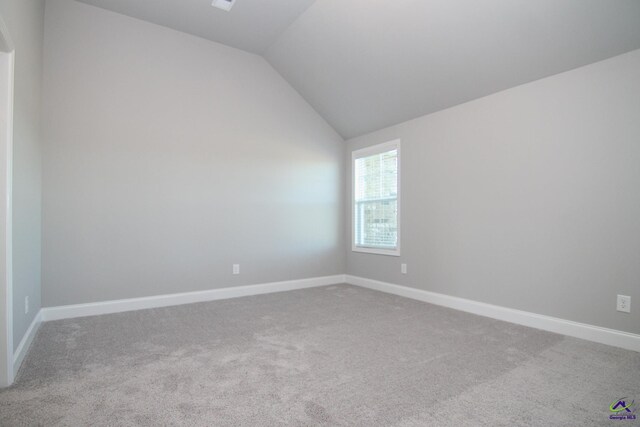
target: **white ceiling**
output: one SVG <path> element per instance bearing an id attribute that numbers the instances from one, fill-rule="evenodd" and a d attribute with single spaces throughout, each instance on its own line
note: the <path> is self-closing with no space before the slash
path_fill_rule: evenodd
<path id="1" fill-rule="evenodd" d="M 212 7 L 212 0 L 77 0 L 82 2 L 201 37 L 254 53 L 263 53 L 292 22 L 316 0 L 237 0 L 232 10 L 228 12 Z"/>
<path id="2" fill-rule="evenodd" d="M 512 87 L 640 48 L 640 0 L 319 0 L 238 0 L 230 14 L 213 8 L 209 0 L 79 0 L 98 6 L 263 55 L 342 136 L 348 138 L 360 135 Z"/>

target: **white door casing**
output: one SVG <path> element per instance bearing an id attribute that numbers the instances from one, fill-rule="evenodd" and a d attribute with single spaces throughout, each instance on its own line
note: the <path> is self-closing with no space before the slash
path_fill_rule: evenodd
<path id="1" fill-rule="evenodd" d="M 0 387 L 5 387 L 11 385 L 14 379 L 13 364 L 13 320 L 12 279 L 12 170 L 13 146 L 13 97 L 14 75 L 14 60 L 15 52 L 4 21 L 0 18 Z"/>

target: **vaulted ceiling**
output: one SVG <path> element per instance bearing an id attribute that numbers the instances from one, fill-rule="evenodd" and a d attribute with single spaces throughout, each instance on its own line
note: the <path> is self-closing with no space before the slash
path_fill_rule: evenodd
<path id="1" fill-rule="evenodd" d="M 640 47 L 640 0 L 267 0 L 238 0 L 230 13 L 211 8 L 211 0 L 81 0 L 81 1 L 263 55 L 343 137 L 350 138 L 499 91 L 611 57 Z"/>
<path id="2" fill-rule="evenodd" d="M 295 21 L 315 0 L 237 0 L 230 12 L 225 11 L 212 7 L 212 0 L 78 0 L 85 3 L 177 30 L 254 53 L 261 54 L 276 41 L 279 35 Z"/>

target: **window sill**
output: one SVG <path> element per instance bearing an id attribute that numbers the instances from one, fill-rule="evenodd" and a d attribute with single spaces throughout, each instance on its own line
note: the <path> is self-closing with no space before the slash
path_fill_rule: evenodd
<path id="1" fill-rule="evenodd" d="M 400 256 L 400 252 L 399 248 L 395 249 L 388 249 L 372 248 L 352 246 L 352 252 L 364 253 L 380 255 L 393 256 L 398 257 Z"/>

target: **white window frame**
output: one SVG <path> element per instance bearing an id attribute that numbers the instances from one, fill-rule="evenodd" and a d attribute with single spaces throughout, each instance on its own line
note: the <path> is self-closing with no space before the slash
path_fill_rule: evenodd
<path id="1" fill-rule="evenodd" d="M 352 175 L 351 180 L 351 225 L 352 233 L 351 237 L 352 251 L 356 252 L 400 257 L 401 237 L 401 139 L 395 140 L 353 151 L 351 162 Z M 356 185 L 355 168 L 355 160 L 396 149 L 397 151 L 397 244 L 395 249 L 387 249 L 361 246 L 357 246 L 355 241 L 356 229 L 356 212 L 355 189 Z"/>

